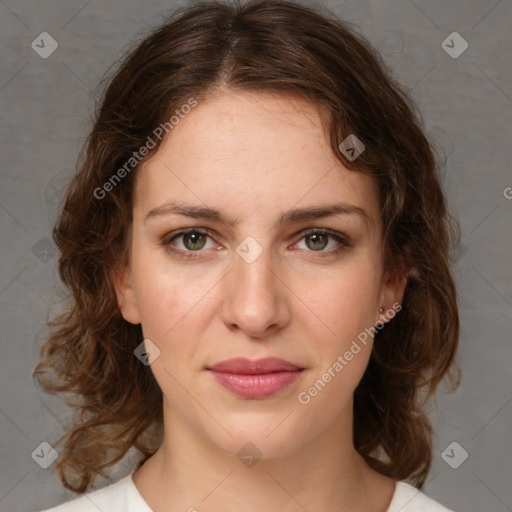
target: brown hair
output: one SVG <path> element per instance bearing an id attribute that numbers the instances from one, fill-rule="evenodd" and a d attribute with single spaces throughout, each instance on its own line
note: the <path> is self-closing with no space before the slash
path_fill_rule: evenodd
<path id="1" fill-rule="evenodd" d="M 446 373 L 455 387 L 458 383 L 451 373 L 459 335 L 457 299 L 449 261 L 450 244 L 460 232 L 448 210 L 437 171 L 437 157 L 421 126 L 422 122 L 415 105 L 392 76 L 376 50 L 346 22 L 318 9 L 286 0 L 267 0 L 244 2 L 202 2 L 178 9 L 166 23 L 152 32 L 124 58 L 108 84 L 85 147 L 85 156 L 68 188 L 63 207 L 52 234 L 60 253 L 59 274 L 70 293 L 65 311 L 47 324 L 53 329 L 41 350 L 42 357 L 33 374 L 46 393 L 64 393 L 77 414 L 71 430 L 57 441 L 66 440 L 55 466 L 65 487 L 81 494 L 94 484 L 95 476 L 121 459 L 133 445 L 142 453 L 139 466 L 157 450 L 162 429 L 162 393 L 148 366 L 142 365 L 133 352 L 143 339 L 141 326 L 128 323 L 120 314 L 111 273 L 117 264 L 128 261 L 128 236 L 132 219 L 133 187 L 137 166 L 114 186 L 103 187 L 153 136 L 155 129 L 192 98 L 198 101 L 219 89 L 262 91 L 299 95 L 318 107 L 333 151 L 347 169 L 368 174 L 378 181 L 385 262 L 390 269 L 403 256 L 409 276 L 401 312 L 377 333 L 369 365 L 354 395 L 354 446 L 372 468 L 397 480 L 411 478 L 420 486 L 426 478 L 432 459 L 432 428 L 424 409 L 425 399 L 431 397 Z M 337 147 L 351 133 L 365 143 L 365 151 L 352 162 Z M 162 141 L 158 140 L 145 158 L 154 153 Z"/>

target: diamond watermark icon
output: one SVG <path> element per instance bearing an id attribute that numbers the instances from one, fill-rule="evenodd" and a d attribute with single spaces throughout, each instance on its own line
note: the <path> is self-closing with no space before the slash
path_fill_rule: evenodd
<path id="1" fill-rule="evenodd" d="M 237 254 L 248 263 L 252 263 L 260 256 L 263 251 L 263 247 L 252 237 L 248 236 L 238 246 L 236 249 Z"/>
<path id="2" fill-rule="evenodd" d="M 449 445 L 444 450 L 441 455 L 442 459 L 453 469 L 456 469 L 461 466 L 468 457 L 468 452 L 458 443 L 454 441 Z"/>
<path id="3" fill-rule="evenodd" d="M 57 41 L 47 32 L 41 32 L 32 42 L 31 47 L 41 58 L 46 59 L 50 57 L 59 46 Z"/>
<path id="4" fill-rule="evenodd" d="M 252 442 L 248 442 L 237 452 L 237 456 L 239 459 L 246 467 L 251 468 L 261 459 L 262 453 Z"/>
<path id="5" fill-rule="evenodd" d="M 32 248 L 32 252 L 41 262 L 45 263 L 52 259 L 55 255 L 57 251 L 56 247 L 50 239 L 46 237 L 42 237 Z"/>
<path id="6" fill-rule="evenodd" d="M 456 59 L 468 48 L 468 42 L 457 32 L 453 32 L 440 44 L 443 49 L 451 58 Z"/>
<path id="7" fill-rule="evenodd" d="M 134 354 L 144 365 L 148 366 L 152 364 L 160 355 L 160 350 L 154 342 L 153 343 L 150 339 L 146 339 L 138 345 L 134 351 Z"/>
<path id="8" fill-rule="evenodd" d="M 42 468 L 45 469 L 49 468 L 58 457 L 58 452 L 47 442 L 43 442 L 37 446 L 37 447 L 31 454 L 32 459 Z"/>
<path id="9" fill-rule="evenodd" d="M 452 263 L 456 263 L 464 257 L 468 252 L 468 247 L 461 241 L 460 243 L 451 250 L 449 258 Z"/>
<path id="10" fill-rule="evenodd" d="M 360 156 L 365 149 L 364 143 L 354 134 L 351 134 L 341 142 L 338 147 L 340 151 L 349 161 L 353 161 Z"/>

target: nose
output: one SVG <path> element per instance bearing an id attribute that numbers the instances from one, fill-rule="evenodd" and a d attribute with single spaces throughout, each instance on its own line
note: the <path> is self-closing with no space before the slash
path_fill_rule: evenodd
<path id="1" fill-rule="evenodd" d="M 224 281 L 222 315 L 225 325 L 231 330 L 240 330 L 249 337 L 261 339 L 283 328 L 290 321 L 290 289 L 285 285 L 286 280 L 278 261 L 274 258 L 270 249 L 265 248 L 254 261 L 245 259 L 237 253 L 233 254 L 233 268 Z"/>

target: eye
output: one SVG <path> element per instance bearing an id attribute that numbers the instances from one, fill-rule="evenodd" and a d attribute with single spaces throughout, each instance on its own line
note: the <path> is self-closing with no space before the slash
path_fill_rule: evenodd
<path id="1" fill-rule="evenodd" d="M 196 228 L 188 228 L 175 233 L 170 236 L 166 237 L 162 240 L 162 245 L 168 250 L 181 257 L 190 259 L 194 258 L 199 256 L 193 253 L 203 252 L 200 250 L 212 248 L 215 246 L 211 237 L 207 231 Z M 210 239 L 211 243 L 210 247 L 207 246 L 207 240 Z M 181 243 L 175 244 L 174 242 L 181 239 Z"/>
<path id="2" fill-rule="evenodd" d="M 313 229 L 306 232 L 300 233 L 303 235 L 300 242 L 304 241 L 307 251 L 326 253 L 326 255 L 330 255 L 338 253 L 345 247 L 352 247 L 346 238 L 340 233 L 326 229 Z M 337 241 L 337 246 L 336 244 L 328 250 L 323 250 L 329 246 L 329 239 Z"/>

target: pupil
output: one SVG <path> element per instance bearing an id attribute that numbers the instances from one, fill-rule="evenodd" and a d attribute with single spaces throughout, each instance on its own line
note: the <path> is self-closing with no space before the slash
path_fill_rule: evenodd
<path id="1" fill-rule="evenodd" d="M 322 234 L 314 234 L 309 236 L 308 240 L 312 241 L 314 247 L 311 247 L 311 244 L 306 244 L 312 249 L 321 249 L 325 248 L 326 244 L 326 239 L 327 239 L 326 235 Z M 323 240 L 324 243 L 322 243 L 322 238 Z M 320 246 L 317 245 L 319 244 Z"/>
<path id="2" fill-rule="evenodd" d="M 191 234 L 186 234 L 184 238 L 185 242 L 185 244 L 190 250 L 199 249 L 204 245 L 204 239 L 202 239 L 203 235 L 199 233 L 189 233 Z M 187 244 L 187 241 L 191 241 L 191 244 Z"/>

